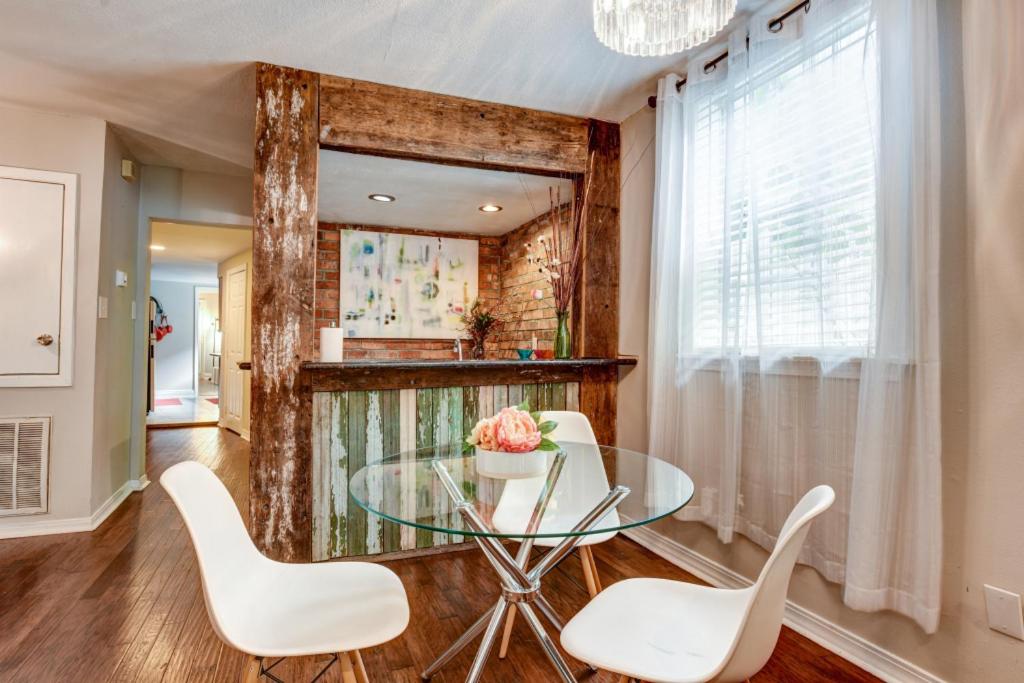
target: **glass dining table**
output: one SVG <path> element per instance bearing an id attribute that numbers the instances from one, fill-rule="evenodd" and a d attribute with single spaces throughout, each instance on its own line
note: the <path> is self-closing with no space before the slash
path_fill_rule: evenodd
<path id="1" fill-rule="evenodd" d="M 691 500 L 694 488 L 691 479 L 677 467 L 649 455 L 615 447 L 558 441 L 559 450 L 535 455 L 546 460 L 536 476 L 513 479 L 496 478 L 478 471 L 475 454 L 460 454 L 460 446 L 431 447 L 395 455 L 360 468 L 349 481 L 349 494 L 364 510 L 398 524 L 475 541 L 498 577 L 501 592 L 494 604 L 420 675 L 427 681 L 481 633 L 482 639 L 466 680 L 478 681 L 509 609 L 514 606 L 521 614 L 563 682 L 576 679 L 542 624 L 542 616 L 560 632 L 564 623 L 542 593 L 542 579 L 591 534 L 610 536 L 621 530 L 648 524 L 678 511 Z M 552 548 L 530 565 L 533 544 L 543 537 Z M 515 556 L 510 553 L 502 539 L 520 541 Z"/>

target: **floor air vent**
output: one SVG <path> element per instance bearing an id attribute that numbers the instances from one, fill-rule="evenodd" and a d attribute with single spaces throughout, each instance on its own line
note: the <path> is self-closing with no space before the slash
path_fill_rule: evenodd
<path id="1" fill-rule="evenodd" d="M 41 513 L 47 511 L 47 475 L 49 455 L 48 446 L 50 427 L 50 418 L 46 417 L 28 418 L 0 418 L 0 516 Z"/>

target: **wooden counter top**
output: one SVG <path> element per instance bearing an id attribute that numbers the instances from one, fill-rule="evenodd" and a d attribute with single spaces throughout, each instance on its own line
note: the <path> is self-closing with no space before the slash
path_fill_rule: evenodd
<path id="1" fill-rule="evenodd" d="M 637 358 L 580 358 L 579 359 L 524 361 L 513 359 L 487 360 L 359 360 L 336 363 L 326 362 L 303 362 L 300 369 L 308 375 L 312 391 L 375 390 L 427 387 L 469 386 L 500 384 L 519 384 L 581 381 L 585 374 L 596 372 L 613 372 L 620 366 L 635 366 Z"/>

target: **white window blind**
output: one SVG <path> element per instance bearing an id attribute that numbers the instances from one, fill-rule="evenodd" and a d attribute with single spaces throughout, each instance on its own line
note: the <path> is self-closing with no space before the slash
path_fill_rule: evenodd
<path id="1" fill-rule="evenodd" d="M 771 350 L 792 354 L 863 353 L 870 349 L 874 306 L 876 235 L 874 130 L 877 117 L 875 52 L 866 9 L 860 6 L 852 12 L 838 13 L 833 23 L 800 40 L 768 35 L 750 37 L 750 55 L 730 56 L 729 74 L 712 83 L 702 83 L 699 97 L 690 100 L 694 107 L 687 167 L 689 174 L 686 220 L 691 220 L 692 280 L 682 285 L 692 287 L 690 350 L 700 353 L 722 349 L 752 355 Z"/>

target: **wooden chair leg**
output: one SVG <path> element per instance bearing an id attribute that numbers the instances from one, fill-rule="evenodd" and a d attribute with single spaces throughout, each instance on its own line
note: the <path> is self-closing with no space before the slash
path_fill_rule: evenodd
<path id="1" fill-rule="evenodd" d="M 516 615 L 516 607 L 514 604 L 509 606 L 501 642 L 498 655 L 499 659 L 504 659 L 507 655 L 511 635 Z"/>
<path id="2" fill-rule="evenodd" d="M 351 654 L 353 660 L 356 677 L 358 683 L 369 683 L 368 675 L 360 653 L 358 650 L 353 650 Z"/>
<path id="3" fill-rule="evenodd" d="M 591 572 L 597 593 L 601 592 L 603 590 L 596 564 L 595 556 L 592 547 L 585 547 L 586 555 L 590 565 Z"/>
<path id="4" fill-rule="evenodd" d="M 598 591 L 593 573 L 592 565 L 589 556 L 589 548 L 583 547 L 579 547 L 579 553 L 584 577 L 588 592 L 591 598 L 595 597 Z"/>
<path id="5" fill-rule="evenodd" d="M 353 660 L 349 652 L 342 652 L 338 654 L 339 663 L 341 667 L 341 671 L 342 681 L 345 683 L 358 683 L 355 671 Z"/>
<path id="6" fill-rule="evenodd" d="M 245 664 L 243 683 L 257 683 L 259 679 L 260 675 L 261 664 L 262 658 L 260 657 L 249 655 Z"/>

